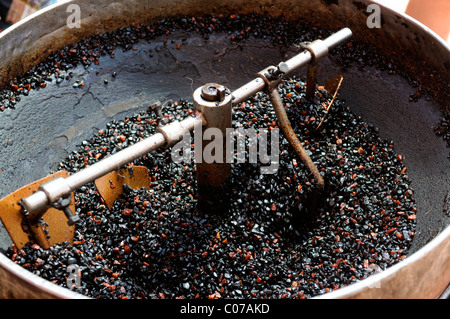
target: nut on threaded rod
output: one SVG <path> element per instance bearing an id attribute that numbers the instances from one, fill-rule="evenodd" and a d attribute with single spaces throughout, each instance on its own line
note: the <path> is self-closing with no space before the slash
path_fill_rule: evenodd
<path id="1" fill-rule="evenodd" d="M 226 89 L 224 86 L 214 83 L 208 83 L 201 88 L 201 96 L 205 101 L 214 102 L 221 102 L 225 99 Z"/>

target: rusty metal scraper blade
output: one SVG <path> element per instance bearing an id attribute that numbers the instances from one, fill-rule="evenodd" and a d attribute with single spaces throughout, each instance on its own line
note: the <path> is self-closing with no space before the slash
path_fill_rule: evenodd
<path id="1" fill-rule="evenodd" d="M 150 177 L 148 168 L 143 166 L 131 166 L 131 167 L 118 170 L 107 174 L 95 180 L 95 185 L 101 196 L 104 200 L 109 209 L 111 209 L 114 203 L 123 193 L 123 186 L 126 185 L 133 189 L 139 189 L 145 187 L 146 189 L 150 189 Z"/>
<path id="2" fill-rule="evenodd" d="M 0 200 L 0 217 L 13 242 L 18 249 L 22 249 L 28 242 L 33 241 L 44 249 L 47 249 L 56 244 L 67 241 L 73 245 L 73 240 L 75 225 L 69 226 L 64 211 L 52 207 L 48 208 L 46 212 L 41 219 L 33 221 L 27 219 L 22 212 L 22 208 L 18 203 L 21 199 L 26 197 L 38 190 L 39 186 L 57 177 L 68 177 L 69 173 L 65 171 L 58 172 L 26 186 L 25 186 Z M 69 207 L 73 215 L 75 211 L 74 198 L 74 194 L 72 193 L 71 205 Z"/>
<path id="3" fill-rule="evenodd" d="M 329 103 L 326 109 L 326 114 L 322 117 L 321 121 L 318 125 L 314 130 L 315 132 L 321 126 L 329 112 L 335 100 L 342 83 L 343 79 L 342 75 L 338 75 L 326 82 L 323 86 L 324 89 L 332 96 L 332 100 Z"/>

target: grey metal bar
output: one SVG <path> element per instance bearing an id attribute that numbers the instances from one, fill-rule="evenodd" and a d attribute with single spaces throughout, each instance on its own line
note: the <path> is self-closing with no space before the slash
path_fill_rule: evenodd
<path id="1" fill-rule="evenodd" d="M 326 45 L 328 48 L 329 51 L 338 45 L 341 44 L 346 41 L 350 40 L 353 34 L 351 30 L 348 28 L 344 28 L 324 39 L 323 41 Z"/>
<path id="2" fill-rule="evenodd" d="M 167 125 L 164 132 L 170 132 L 169 135 L 159 132 L 141 141 L 82 170 L 66 178 L 57 178 L 47 183 L 40 186 L 40 190 L 33 194 L 21 200 L 22 207 L 29 212 L 39 211 L 56 202 L 59 198 L 68 196 L 71 192 L 88 183 L 110 172 L 118 169 L 138 158 L 158 148 L 178 142 L 182 135 L 186 131 L 192 131 L 195 125 L 204 121 L 201 117 L 189 117 L 180 122 L 177 121 Z M 168 140 L 166 136 L 172 136 Z"/>
<path id="3" fill-rule="evenodd" d="M 265 85 L 264 81 L 260 78 L 259 77 L 242 86 L 236 90 L 232 92 L 232 103 L 234 104 L 238 104 L 244 101 L 258 92 L 263 90 L 265 86 Z"/>

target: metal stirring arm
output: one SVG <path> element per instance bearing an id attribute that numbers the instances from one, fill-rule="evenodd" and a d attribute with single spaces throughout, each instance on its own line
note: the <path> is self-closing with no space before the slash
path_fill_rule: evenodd
<path id="1" fill-rule="evenodd" d="M 219 85 L 214 85 L 218 91 L 210 94 L 194 94 L 194 104 L 197 110 L 197 115 L 159 127 L 156 134 L 98 162 L 66 178 L 56 178 L 40 186 L 38 191 L 20 201 L 22 207 L 35 218 L 45 213 L 45 209 L 56 203 L 62 198 L 66 198 L 75 190 L 110 172 L 118 169 L 140 157 L 160 147 L 173 145 L 181 139 L 187 131 L 192 131 L 196 125 L 211 126 L 217 126 L 217 117 L 223 116 L 225 110 L 231 116 L 231 105 L 241 103 L 260 91 L 267 91 L 272 101 L 283 132 L 287 135 L 297 152 L 314 175 L 319 186 L 323 188 L 323 179 L 296 137 L 292 135 L 292 131 L 279 95 L 276 88 L 285 76 L 302 66 L 309 64 L 310 68 L 315 66 L 318 60 L 325 56 L 329 50 L 351 38 L 352 34 L 351 29 L 345 28 L 322 40 L 317 40 L 308 45 L 304 51 L 277 66 L 272 66 L 261 71 L 255 79 L 231 93 L 231 97 L 224 97 Z M 307 91 L 314 91 L 315 85 L 315 76 L 308 76 Z M 204 164 L 200 169 L 206 174 L 214 169 Z M 198 90 L 205 91 L 211 88 L 211 83 Z M 220 123 L 220 130 L 232 123 Z M 197 176 L 201 176 L 202 172 L 197 172 Z M 210 101 L 216 97 L 216 101 Z"/>
<path id="2" fill-rule="evenodd" d="M 143 140 L 80 171 L 66 178 L 59 177 L 39 186 L 39 190 L 30 196 L 22 199 L 20 203 L 23 208 L 30 214 L 36 212 L 40 212 L 48 206 L 57 202 L 61 198 L 65 198 L 73 191 L 87 184 L 108 173 L 121 168 L 125 165 L 155 150 L 164 146 L 170 146 L 178 142 L 184 135 L 185 131 L 192 131 L 196 124 L 202 124 L 203 120 L 201 115 L 193 117 L 189 117 L 181 121 L 176 121 L 164 126 L 158 128 L 157 133 L 148 138 Z"/>

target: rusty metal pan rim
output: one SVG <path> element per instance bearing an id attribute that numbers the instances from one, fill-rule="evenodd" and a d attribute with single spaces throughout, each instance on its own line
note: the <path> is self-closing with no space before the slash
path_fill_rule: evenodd
<path id="1" fill-rule="evenodd" d="M 34 274 L 22 267 L 16 264 L 4 255 L 0 253 L 0 266 L 1 270 L 12 273 L 28 284 L 32 287 L 40 290 L 40 296 L 42 292 L 45 293 L 54 298 L 65 299 L 92 299 L 90 298 L 65 288 L 52 283 Z"/>
<path id="2" fill-rule="evenodd" d="M 426 30 L 432 37 L 449 50 L 450 50 L 450 45 L 434 31 L 419 21 L 403 12 L 396 11 L 382 4 L 376 0 L 368 0 L 367 2 L 379 5 L 382 8 L 390 13 L 401 17 L 409 22 L 414 24 L 420 28 Z M 77 2 L 74 0 L 63 0 L 39 10 L 17 22 L 2 32 L 0 34 L 0 39 L 9 33 L 14 32 L 16 28 L 18 28 L 39 16 L 44 14 L 48 11 L 52 11 L 55 7 L 61 7 L 72 2 Z"/>
<path id="3" fill-rule="evenodd" d="M 63 6 L 72 2 L 74 1 L 72 0 L 63 0 L 48 6 L 35 12 L 15 23 L 0 33 L 0 40 L 4 37 L 15 31 L 17 29 L 40 16 L 46 14 L 46 12 L 51 11 L 56 7 L 58 7 Z"/>
<path id="4" fill-rule="evenodd" d="M 383 289 L 383 280 L 389 279 L 396 275 L 400 271 L 405 270 L 407 267 L 412 266 L 431 254 L 439 254 L 441 250 L 442 246 L 447 247 L 444 245 L 450 246 L 450 225 L 440 233 L 427 244 L 416 252 L 398 263 L 377 274 L 372 275 L 356 283 L 329 293 L 314 297 L 314 299 L 337 299 L 366 298 L 357 294 L 364 289 Z M 414 295 L 407 295 L 402 298 L 418 298 Z M 389 298 L 388 294 L 384 297 L 380 294 L 378 294 L 379 298 Z M 430 298 L 438 298 L 439 296 L 433 296 Z M 442 289 L 443 293 L 447 286 Z M 449 285 L 450 281 L 446 284 Z"/>

